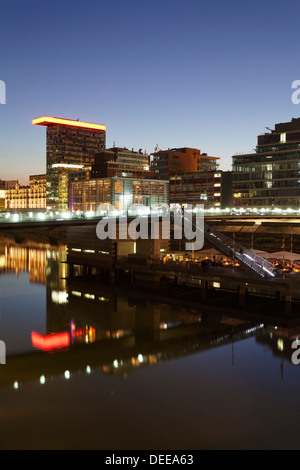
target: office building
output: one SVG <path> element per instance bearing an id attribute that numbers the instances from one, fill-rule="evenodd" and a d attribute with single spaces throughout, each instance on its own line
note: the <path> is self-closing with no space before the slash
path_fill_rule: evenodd
<path id="1" fill-rule="evenodd" d="M 150 156 L 142 152 L 142 148 L 138 152 L 127 148 L 113 147 L 106 150 L 95 154 L 95 161 L 92 167 L 92 178 L 98 178 L 113 177 L 117 176 L 121 177 L 140 178 L 151 178 L 150 161 Z"/>
<path id="2" fill-rule="evenodd" d="M 183 147 L 185 148 L 174 148 L 166 150 L 159 150 L 152 154 L 151 168 L 153 173 L 159 179 L 167 180 L 171 177 L 183 173 L 190 173 L 188 174 L 203 172 L 213 172 L 217 170 L 219 157 L 210 157 L 205 153 L 203 153 L 198 149 Z"/>
<path id="3" fill-rule="evenodd" d="M 218 171 L 213 172 L 207 171 L 201 171 L 203 172 L 185 173 L 170 177 L 170 203 L 176 203 L 182 205 L 191 204 L 189 205 L 203 204 L 205 209 L 215 207 L 224 208 L 232 206 L 232 172 Z"/>
<path id="4" fill-rule="evenodd" d="M 49 117 L 43 117 L 32 120 L 32 124 L 37 125 L 46 126 L 46 168 L 47 190 L 47 209 L 52 210 L 67 210 L 68 206 L 68 197 L 69 175 L 69 171 L 79 170 L 94 163 L 94 154 L 104 149 L 106 144 L 106 126 L 103 125 L 65 119 Z"/>
<path id="5" fill-rule="evenodd" d="M 81 211 L 85 212 L 92 211 L 96 211 L 101 204 L 109 204 L 119 211 L 126 211 L 132 204 L 141 204 L 147 207 L 157 204 L 169 204 L 169 182 L 156 180 L 146 179 L 119 177 L 113 177 L 111 178 L 102 178 L 92 179 L 84 181 L 74 182 L 70 185 L 69 206 L 69 211 Z"/>
<path id="6" fill-rule="evenodd" d="M 298 209 L 300 206 L 300 118 L 294 118 L 289 122 L 276 124 L 274 129 L 269 129 L 269 132 L 257 137 L 257 145 L 254 153 L 249 152 L 245 154 L 235 155 L 232 158 L 233 182 L 233 203 L 235 207 L 252 208 L 275 208 L 286 209 L 291 208 Z"/>
<path id="7" fill-rule="evenodd" d="M 206 207 L 220 206 L 220 173 L 218 178 L 213 177 L 218 173 L 202 172 L 195 172 L 191 173 L 183 173 L 176 176 L 170 176 L 170 203 L 176 203 L 182 205 L 190 204 L 191 205 L 202 204 Z M 214 187 L 214 183 L 219 186 L 216 188 Z"/>

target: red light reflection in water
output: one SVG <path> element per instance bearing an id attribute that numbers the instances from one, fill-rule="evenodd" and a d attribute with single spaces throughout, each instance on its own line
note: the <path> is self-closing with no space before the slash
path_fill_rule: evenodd
<path id="1" fill-rule="evenodd" d="M 32 331 L 31 337 L 32 343 L 35 348 L 41 349 L 45 351 L 49 351 L 54 349 L 58 349 L 70 346 L 70 336 L 68 332 L 58 333 L 56 334 L 42 335 Z"/>

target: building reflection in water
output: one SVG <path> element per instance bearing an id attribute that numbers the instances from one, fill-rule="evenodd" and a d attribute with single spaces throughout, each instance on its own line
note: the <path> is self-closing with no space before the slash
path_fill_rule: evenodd
<path id="1" fill-rule="evenodd" d="M 18 245 L 0 245 L 0 271 L 13 272 L 17 275 L 21 272 L 29 272 L 29 276 L 30 282 L 34 282 L 44 284 L 46 284 L 46 267 L 47 249 L 34 248 L 30 247 L 25 247 Z"/>
<path id="2" fill-rule="evenodd" d="M 298 337 L 298 329 L 281 329 L 276 327 L 244 320 L 225 317 L 217 313 L 202 314 L 201 307 L 193 312 L 187 308 L 148 299 L 141 293 L 131 290 L 124 293 L 117 285 L 100 283 L 94 276 L 76 276 L 68 279 L 68 266 L 66 262 L 67 246 L 36 248 L 14 245 L 1 246 L 0 259 L 1 272 L 13 272 L 28 271 L 30 282 L 44 283 L 46 287 L 46 331 L 32 331 L 31 335 L 32 345 L 39 357 L 41 368 L 39 379 L 43 384 L 47 376 L 64 374 L 65 378 L 70 378 L 71 371 L 84 371 L 89 374 L 94 370 L 123 377 L 140 368 L 234 342 L 255 335 L 258 342 L 269 345 L 276 354 L 283 357 L 288 348 L 284 344 Z M 2 382 L 20 383 L 36 379 L 37 369 L 31 368 L 32 354 L 10 358 L 10 366 Z M 58 352 L 51 355 L 51 362 L 48 353 Z"/>

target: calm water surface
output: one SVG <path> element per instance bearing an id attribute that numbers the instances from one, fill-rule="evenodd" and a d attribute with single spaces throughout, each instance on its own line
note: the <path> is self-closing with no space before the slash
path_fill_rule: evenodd
<path id="1" fill-rule="evenodd" d="M 300 328 L 282 328 L 264 323 L 255 323 L 222 316 L 219 312 L 204 315 L 201 309 L 191 311 L 186 308 L 151 300 L 143 292 L 125 291 L 83 278 L 67 279 L 64 248 L 32 248 L 2 245 L 0 253 L 0 339 L 6 342 L 6 365 L 0 366 L 0 449 L 105 449 L 110 450 L 133 449 L 300 449 L 299 419 L 300 415 L 300 367 L 291 362 L 291 343 L 300 333 Z"/>

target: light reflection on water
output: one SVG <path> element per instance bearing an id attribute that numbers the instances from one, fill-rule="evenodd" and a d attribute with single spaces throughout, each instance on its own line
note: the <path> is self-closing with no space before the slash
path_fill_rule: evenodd
<path id="1" fill-rule="evenodd" d="M 298 328 L 283 328 L 225 317 L 218 313 L 204 314 L 200 309 L 194 310 L 145 298 L 142 293 L 131 291 L 123 292 L 111 286 L 80 278 L 67 280 L 67 267 L 65 263 L 65 247 L 38 249 L 15 246 L 2 246 L 0 258 L 0 293 L 1 297 L 0 338 L 6 342 L 8 363 L 0 368 L 0 400 L 3 405 L 1 416 L 0 448 L 125 449 L 147 449 L 300 448 L 297 425 L 299 412 L 298 399 L 300 388 L 298 367 L 291 363 L 291 342 L 298 334 Z"/>

